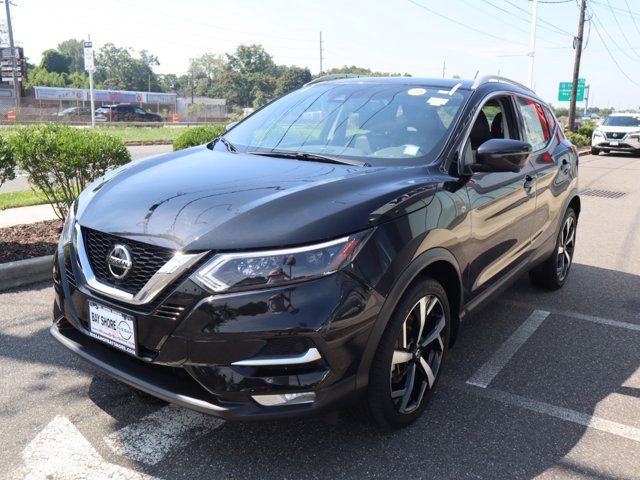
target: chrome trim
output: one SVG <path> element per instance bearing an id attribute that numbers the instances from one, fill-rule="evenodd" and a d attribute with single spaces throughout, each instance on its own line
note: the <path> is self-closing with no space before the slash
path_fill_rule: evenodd
<path id="1" fill-rule="evenodd" d="M 196 254 L 185 254 L 178 252 L 154 274 L 136 295 L 124 291 L 100 282 L 93 273 L 85 248 L 81 227 L 76 222 L 73 244 L 84 279 L 84 283 L 92 290 L 134 305 L 142 305 L 150 302 L 168 285 L 205 256 L 209 252 L 204 252 Z"/>
<path id="2" fill-rule="evenodd" d="M 319 352 L 316 348 L 310 348 L 305 353 L 296 356 L 278 357 L 261 357 L 238 361 L 231 363 L 235 366 L 286 366 L 310 363 L 318 360 L 322 358 Z"/>
<path id="3" fill-rule="evenodd" d="M 262 406 L 272 406 L 285 405 L 300 404 L 313 403 L 316 399 L 315 392 L 298 392 L 290 394 L 276 394 L 256 395 L 252 395 L 253 400 Z M 291 398 L 286 398 L 290 396 Z"/>

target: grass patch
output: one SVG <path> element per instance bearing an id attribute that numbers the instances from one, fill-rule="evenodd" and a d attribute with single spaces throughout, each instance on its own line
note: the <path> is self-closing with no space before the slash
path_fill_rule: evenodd
<path id="1" fill-rule="evenodd" d="M 124 126 L 112 126 L 97 124 L 96 131 L 108 133 L 119 138 L 125 142 L 157 142 L 164 141 L 172 143 L 180 134 L 192 127 L 184 126 L 144 126 L 140 127 Z M 0 128 L 0 136 L 8 136 L 15 132 L 16 127 L 9 127 Z"/>
<path id="2" fill-rule="evenodd" d="M 47 199 L 41 191 L 25 190 L 26 191 L 8 192 L 0 193 L 0 210 L 11 208 L 28 206 L 39 205 L 48 203 Z"/>

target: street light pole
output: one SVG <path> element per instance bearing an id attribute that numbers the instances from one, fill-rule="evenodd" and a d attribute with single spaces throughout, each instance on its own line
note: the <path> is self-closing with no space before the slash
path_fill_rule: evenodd
<path id="1" fill-rule="evenodd" d="M 529 56 L 528 79 L 528 85 L 532 90 L 534 87 L 534 63 L 535 59 L 536 39 L 537 15 L 538 0 L 532 0 L 532 15 L 531 22 L 530 41 Z"/>
<path id="2" fill-rule="evenodd" d="M 572 131 L 574 130 L 575 122 L 576 104 L 578 85 L 580 67 L 583 39 L 585 14 L 586 6 L 586 0 L 581 0 L 580 9 L 578 28 L 578 34 L 575 38 L 575 55 L 570 102 L 568 118 L 568 128 Z"/>
<path id="3" fill-rule="evenodd" d="M 15 102 L 15 106 L 17 110 L 20 105 L 20 91 L 21 91 L 18 79 L 17 78 L 17 71 L 16 54 L 13 35 L 11 19 L 10 8 L 10 0 L 4 0 L 6 12 L 6 16 L 9 39 L 12 63 L 12 75 L 14 91 Z"/>

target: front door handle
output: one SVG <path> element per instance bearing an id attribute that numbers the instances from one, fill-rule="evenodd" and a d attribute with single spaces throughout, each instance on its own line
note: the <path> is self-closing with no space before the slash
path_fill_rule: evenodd
<path id="1" fill-rule="evenodd" d="M 525 181 L 523 186 L 527 194 L 530 194 L 532 189 L 534 186 L 536 182 L 536 178 L 530 175 L 526 175 L 525 177 Z"/>

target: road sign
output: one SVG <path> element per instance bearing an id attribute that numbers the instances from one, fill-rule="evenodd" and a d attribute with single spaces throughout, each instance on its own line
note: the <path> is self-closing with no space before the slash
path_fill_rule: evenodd
<path id="1" fill-rule="evenodd" d="M 84 62 L 85 70 L 91 72 L 95 71 L 94 57 L 92 45 L 92 42 L 86 41 L 84 44 Z"/>
<path id="2" fill-rule="evenodd" d="M 559 85 L 558 97 L 558 101 L 570 101 L 571 97 L 572 82 L 560 82 Z M 579 102 L 584 101 L 585 84 L 586 82 L 584 78 L 578 79 L 578 83 L 576 101 Z"/>

